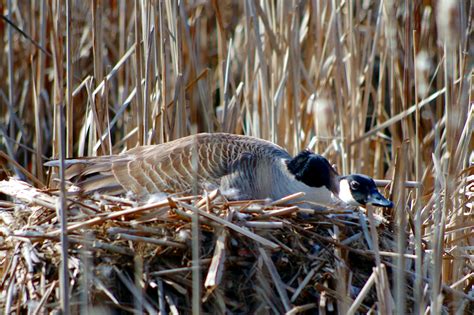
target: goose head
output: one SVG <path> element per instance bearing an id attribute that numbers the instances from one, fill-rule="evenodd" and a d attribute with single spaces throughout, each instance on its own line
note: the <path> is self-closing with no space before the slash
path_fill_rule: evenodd
<path id="1" fill-rule="evenodd" d="M 287 166 L 288 170 L 294 177 L 299 182 L 319 193 L 323 190 L 329 195 L 335 196 L 347 204 L 353 206 L 360 206 L 371 205 L 383 207 L 392 207 L 393 203 L 387 199 L 379 192 L 373 179 L 365 175 L 359 174 L 352 174 L 344 176 L 339 176 L 327 159 L 308 150 L 304 150 L 293 158 L 287 161 Z M 311 193 L 311 189 L 307 189 L 307 192 Z"/>
<path id="2" fill-rule="evenodd" d="M 369 205 L 392 208 L 394 203 L 387 199 L 379 192 L 373 179 L 368 176 L 361 174 L 353 174 L 345 176 L 339 176 L 339 190 L 338 197 L 347 204 L 355 206 L 362 206 Z"/>

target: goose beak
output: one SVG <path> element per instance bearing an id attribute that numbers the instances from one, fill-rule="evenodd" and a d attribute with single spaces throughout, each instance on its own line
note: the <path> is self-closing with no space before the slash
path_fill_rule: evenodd
<path id="1" fill-rule="evenodd" d="M 393 207 L 393 202 L 392 202 L 384 197 L 379 191 L 376 190 L 371 192 L 367 199 L 367 204 L 370 204 L 375 206 L 391 208 Z"/>

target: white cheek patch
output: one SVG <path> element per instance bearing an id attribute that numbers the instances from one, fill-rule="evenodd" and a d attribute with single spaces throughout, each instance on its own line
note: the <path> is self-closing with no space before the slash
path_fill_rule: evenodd
<path id="1" fill-rule="evenodd" d="M 346 179 L 342 179 L 340 182 L 340 188 L 338 197 L 347 204 L 355 206 L 360 206 L 361 204 L 354 199 L 352 195 L 352 193 L 350 189 L 349 183 Z"/>

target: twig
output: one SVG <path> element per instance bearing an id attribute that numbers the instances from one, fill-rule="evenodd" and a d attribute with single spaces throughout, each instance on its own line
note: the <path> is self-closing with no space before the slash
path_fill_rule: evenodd
<path id="1" fill-rule="evenodd" d="M 80 228 L 97 224 L 108 220 L 115 219 L 119 217 L 126 216 L 139 213 L 153 209 L 163 207 L 168 205 L 168 200 L 164 200 L 159 202 L 146 205 L 129 209 L 119 211 L 111 213 L 102 217 L 98 217 L 88 220 L 84 222 L 74 224 L 67 227 L 67 231 L 70 232 Z M 48 233 L 49 236 L 54 236 L 60 234 L 60 230 L 56 230 Z"/>
<path id="2" fill-rule="evenodd" d="M 275 266 L 271 260 L 268 256 L 266 252 L 263 248 L 259 247 L 259 252 L 272 278 L 279 295 L 282 303 L 286 312 L 290 311 L 291 308 L 291 304 L 287 294 L 286 290 L 283 286 L 283 284 L 279 274 Z"/>
<path id="3" fill-rule="evenodd" d="M 258 235 L 232 223 L 214 215 L 192 206 L 182 203 L 179 204 L 182 206 L 190 210 L 198 212 L 200 215 L 212 220 L 225 226 L 258 242 L 267 247 L 269 247 L 272 249 L 276 249 L 280 247 L 276 244 Z"/>
<path id="4" fill-rule="evenodd" d="M 187 248 L 187 246 L 183 244 L 171 241 L 164 239 L 157 239 L 148 237 L 144 237 L 133 235 L 122 233 L 120 233 L 116 235 L 117 239 L 123 239 L 133 241 L 149 243 L 158 245 L 162 246 L 166 246 L 179 248 L 183 249 Z"/>
<path id="5" fill-rule="evenodd" d="M 222 229 L 217 239 L 215 247 L 214 253 L 204 285 L 204 287 L 208 289 L 208 291 L 213 290 L 220 284 L 223 272 L 225 260 L 226 260 L 226 245 L 227 231 L 224 229 Z"/>

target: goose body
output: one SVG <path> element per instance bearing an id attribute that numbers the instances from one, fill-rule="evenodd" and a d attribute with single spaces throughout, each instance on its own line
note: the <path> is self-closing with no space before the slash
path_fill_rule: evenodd
<path id="1" fill-rule="evenodd" d="M 218 188 L 232 199 L 259 199 L 270 198 L 275 200 L 297 192 L 305 192 L 305 202 L 330 205 L 340 199 L 348 203 L 358 203 L 351 193 L 348 178 L 340 177 L 325 158 L 306 150 L 292 158 L 286 150 L 268 141 L 252 137 L 221 133 L 201 133 L 162 144 L 136 147 L 118 155 L 66 160 L 66 177 L 76 182 L 84 193 L 103 191 L 115 193 L 132 192 L 138 196 L 143 197 L 162 192 L 191 192 Z M 46 163 L 50 166 L 57 166 L 57 161 Z M 339 193 L 350 195 L 341 197 Z M 372 180 L 373 188 L 378 192 Z"/>

